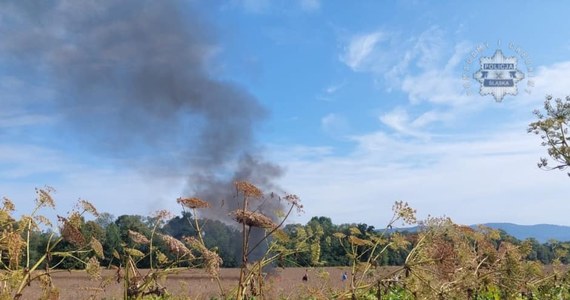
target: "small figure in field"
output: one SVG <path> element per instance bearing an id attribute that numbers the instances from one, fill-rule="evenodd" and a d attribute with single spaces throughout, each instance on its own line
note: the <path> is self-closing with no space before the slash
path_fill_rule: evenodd
<path id="1" fill-rule="evenodd" d="M 348 276 L 348 275 L 346 271 L 342 274 L 341 281 L 344 282 L 347 280 Z"/>
<path id="2" fill-rule="evenodd" d="M 308 272 L 306 269 L 304 276 L 303 274 L 302 280 L 303 282 L 307 282 L 308 280 Z"/>

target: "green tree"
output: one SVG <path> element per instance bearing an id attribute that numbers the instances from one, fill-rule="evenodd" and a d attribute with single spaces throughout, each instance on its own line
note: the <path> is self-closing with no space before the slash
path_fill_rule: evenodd
<path id="1" fill-rule="evenodd" d="M 538 165 L 541 169 L 552 170 L 557 169 L 562 170 L 570 166 L 570 150 L 568 136 L 568 129 L 570 118 L 570 96 L 567 96 L 564 100 L 560 98 L 553 100 L 553 96 L 548 95 L 544 103 L 544 111 L 535 110 L 534 113 L 538 120 L 529 124 L 528 131 L 539 135 L 543 141 L 541 145 L 547 147 L 548 154 L 554 162 L 552 166 L 547 158 L 540 158 Z"/>

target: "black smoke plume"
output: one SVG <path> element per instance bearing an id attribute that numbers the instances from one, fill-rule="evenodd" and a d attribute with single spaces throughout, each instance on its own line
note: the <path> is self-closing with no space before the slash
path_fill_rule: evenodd
<path id="1" fill-rule="evenodd" d="M 210 71 L 212 62 L 218 49 L 215 33 L 192 6 L 192 1 L 108 0 L 54 0 L 36 1 L 30 0 L 0 1 L 0 55 L 12 64 L 25 68 L 40 80 L 47 80 L 56 92 L 54 107 L 63 118 L 63 128 L 74 128 L 72 137 L 98 153 L 123 160 L 138 161 L 138 165 L 151 165 L 163 171 L 186 175 L 189 181 L 188 194 L 195 194 L 212 203 L 213 208 L 204 212 L 209 216 L 228 220 L 227 213 L 234 209 L 232 180 L 249 180 L 263 189 L 276 188 L 272 181 L 281 175 L 280 168 L 261 159 L 255 148 L 254 137 L 255 129 L 268 113 L 248 92 L 231 83 L 216 78 Z M 263 212 L 270 214 L 276 207 L 267 206 Z"/>

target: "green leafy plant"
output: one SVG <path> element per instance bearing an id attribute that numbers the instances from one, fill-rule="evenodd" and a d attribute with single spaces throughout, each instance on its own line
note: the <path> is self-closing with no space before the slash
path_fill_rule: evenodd
<path id="1" fill-rule="evenodd" d="M 555 163 L 553 167 L 547 158 L 541 158 L 538 167 L 548 170 L 558 169 L 562 170 L 570 166 L 570 153 L 568 129 L 570 120 L 570 96 L 567 96 L 565 99 L 557 98 L 553 100 L 553 96 L 547 95 L 544 104 L 544 111 L 535 110 L 534 113 L 538 120 L 529 124 L 527 131 L 540 136 L 543 141 L 541 145 L 547 147 L 548 154 Z"/>

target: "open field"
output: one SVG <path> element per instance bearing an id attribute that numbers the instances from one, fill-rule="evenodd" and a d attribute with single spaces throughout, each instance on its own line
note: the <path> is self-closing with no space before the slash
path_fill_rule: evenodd
<path id="1" fill-rule="evenodd" d="M 308 269 L 309 279 L 306 283 L 302 281 L 306 268 L 299 268 L 275 269 L 266 276 L 265 283 L 269 290 L 267 299 L 276 299 L 280 295 L 294 299 L 302 298 L 312 290 L 342 290 L 344 285 L 340 278 L 344 271 L 349 271 L 349 267 L 328 267 L 326 268 L 314 268 Z M 60 300 L 85 299 L 122 299 L 122 283 L 116 283 L 115 270 L 104 270 L 102 274 L 103 280 L 91 280 L 85 272 L 79 271 L 63 271 L 52 274 L 54 285 L 60 290 Z M 215 281 L 210 278 L 203 270 L 196 269 L 182 271 L 167 278 L 163 284 L 172 295 L 185 299 L 209 299 L 220 295 L 219 289 Z M 239 269 L 221 269 L 222 284 L 226 291 L 230 291 L 236 287 L 239 277 Z M 34 283 L 24 291 L 22 299 L 37 299 L 41 292 L 38 283 Z M 395 267 L 379 267 L 377 271 L 387 275 Z M 109 282 L 106 287 L 101 288 L 101 284 L 104 280 Z"/>

